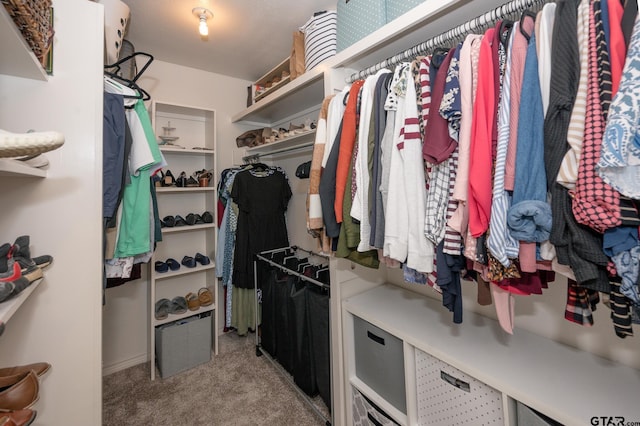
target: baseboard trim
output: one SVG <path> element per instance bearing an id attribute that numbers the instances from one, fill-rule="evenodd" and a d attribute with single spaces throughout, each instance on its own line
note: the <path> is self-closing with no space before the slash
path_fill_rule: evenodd
<path id="1" fill-rule="evenodd" d="M 104 377 L 111 374 L 139 364 L 144 363 L 148 361 L 148 354 L 139 354 L 141 355 L 122 361 L 118 362 L 114 364 L 106 366 L 103 366 L 102 373 Z"/>

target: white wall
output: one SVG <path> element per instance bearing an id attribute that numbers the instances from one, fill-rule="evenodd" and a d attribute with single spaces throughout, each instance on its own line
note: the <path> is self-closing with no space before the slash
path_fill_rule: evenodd
<path id="1" fill-rule="evenodd" d="M 156 60 L 150 66 L 138 82 L 155 100 L 165 102 L 216 110 L 217 126 L 217 146 L 216 159 L 218 174 L 225 168 L 242 159 L 235 144 L 235 138 L 246 129 L 241 126 L 231 123 L 231 117 L 246 107 L 246 88 L 251 82 Z M 148 273 L 143 266 L 143 278 L 106 291 L 106 304 L 103 315 L 103 370 L 105 374 L 143 362 L 148 359 L 148 319 L 150 315 L 148 308 Z M 218 295 L 222 298 L 223 293 L 221 288 Z M 224 323 L 219 320 L 219 330 Z"/>
<path id="2" fill-rule="evenodd" d="M 0 75 L 0 128 L 14 132 L 23 132 L 29 129 L 62 131 L 66 140 L 61 148 L 46 154 L 50 163 L 46 179 L 0 178 L 0 204 L 2 211 L 0 222 L 0 241 L 12 243 L 20 235 L 31 235 L 31 255 L 51 254 L 55 261 L 45 272 L 45 279 L 7 324 L 5 333 L 0 337 L 0 367 L 43 361 L 53 364 L 50 372 L 42 378 L 35 425 L 101 425 L 102 390 L 101 385 L 102 227 L 101 223 L 102 209 L 102 111 L 103 7 L 94 3 L 85 1 L 54 0 L 55 17 L 54 58 L 54 76 L 46 82 Z"/>

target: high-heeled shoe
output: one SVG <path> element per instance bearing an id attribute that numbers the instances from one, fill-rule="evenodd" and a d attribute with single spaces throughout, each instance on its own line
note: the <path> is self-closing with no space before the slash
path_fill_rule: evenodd
<path id="1" fill-rule="evenodd" d="M 185 172 L 183 170 L 175 181 L 176 186 L 179 187 L 187 187 L 188 180 Z"/>
<path id="2" fill-rule="evenodd" d="M 162 181 L 162 185 L 163 187 L 174 186 L 176 185 L 176 181 L 175 178 L 170 170 L 166 170 L 168 171 L 163 175 Z"/>

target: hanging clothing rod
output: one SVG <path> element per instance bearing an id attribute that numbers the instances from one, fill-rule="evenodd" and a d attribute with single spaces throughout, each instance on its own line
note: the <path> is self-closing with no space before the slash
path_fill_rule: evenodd
<path id="1" fill-rule="evenodd" d="M 348 84 L 371 75 L 384 68 L 390 68 L 395 66 L 404 61 L 412 59 L 421 54 L 424 54 L 448 41 L 458 39 L 462 36 L 483 27 L 511 14 L 518 11 L 524 10 L 532 6 L 548 2 L 550 0 L 513 0 L 498 7 L 430 39 L 367 68 L 351 75 L 347 80 Z"/>
<path id="2" fill-rule="evenodd" d="M 315 142 L 311 140 L 310 142 L 300 145 L 293 147 L 284 148 L 268 152 L 262 153 L 251 154 L 243 157 L 243 162 L 249 163 L 253 160 L 257 160 L 263 156 L 280 154 L 285 153 L 306 149 L 313 146 Z"/>
<path id="3" fill-rule="evenodd" d="M 330 285 L 328 285 L 312 278 L 299 273 L 285 266 L 271 260 L 259 254 L 255 256 L 261 260 L 266 262 L 288 274 L 296 276 L 303 280 L 314 284 L 322 288 L 330 289 Z"/>

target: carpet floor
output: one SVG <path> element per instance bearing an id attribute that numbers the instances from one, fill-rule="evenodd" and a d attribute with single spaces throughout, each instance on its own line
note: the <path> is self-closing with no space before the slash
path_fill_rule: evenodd
<path id="1" fill-rule="evenodd" d="M 281 425 L 314 426 L 325 425 L 324 420 L 314 412 L 266 357 L 256 357 L 254 335 L 240 337 L 232 332 L 219 337 L 219 354 L 207 363 L 171 377 L 162 380 L 157 373 L 155 382 L 150 380 L 149 363 L 142 364 L 114 373 L 103 378 L 103 426 L 146 425 L 160 426 L 167 425 L 238 425 Z M 326 407 L 317 396 L 313 402 L 322 413 L 327 413 Z"/>

